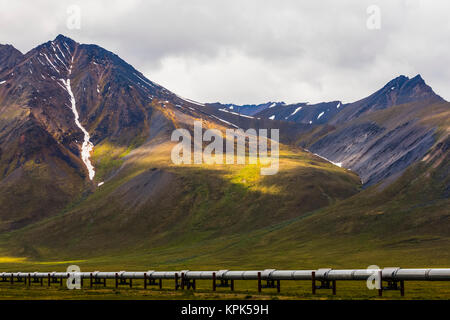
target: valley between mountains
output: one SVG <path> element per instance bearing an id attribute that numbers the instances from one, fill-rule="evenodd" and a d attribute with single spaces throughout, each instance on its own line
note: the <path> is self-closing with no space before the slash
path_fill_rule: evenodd
<path id="1" fill-rule="evenodd" d="M 395 78 L 366 98 L 349 103 L 338 100 L 318 104 L 271 102 L 254 105 L 202 103 L 181 97 L 149 79 L 115 54 L 96 45 L 79 43 L 62 35 L 23 54 L 11 45 L 0 45 L 0 256 L 1 268 L 37 269 L 46 264 L 59 270 L 74 261 L 83 268 L 124 269 L 215 268 L 294 268 L 391 266 L 447 266 L 450 262 L 450 172 L 449 160 L 450 104 L 433 91 L 421 76 Z M 182 128 L 192 132 L 194 121 L 201 121 L 204 128 L 280 129 L 280 171 L 272 176 L 260 176 L 260 165 L 174 165 L 171 160 L 171 131 Z"/>

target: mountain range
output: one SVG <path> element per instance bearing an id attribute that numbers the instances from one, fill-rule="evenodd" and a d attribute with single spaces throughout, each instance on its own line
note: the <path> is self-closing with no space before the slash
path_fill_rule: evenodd
<path id="1" fill-rule="evenodd" d="M 374 256 L 392 262 L 392 252 L 414 251 L 420 261 L 429 259 L 429 244 L 446 249 L 433 257 L 436 264 L 449 261 L 449 146 L 450 104 L 434 92 L 419 75 L 412 78 L 399 76 L 371 95 L 355 102 L 345 103 L 339 100 L 315 104 L 274 102 L 250 105 L 202 103 L 181 97 L 147 78 L 140 72 L 116 55 L 96 45 L 82 44 L 60 34 L 55 38 L 23 54 L 11 45 L 0 45 L 0 217 L 0 255 L 23 256 L 30 260 L 75 259 L 83 258 L 122 261 L 132 253 L 135 264 L 198 265 L 219 263 L 256 265 L 260 258 L 270 254 L 277 263 L 286 266 L 290 263 L 283 252 L 308 258 L 313 251 L 320 255 L 332 246 L 336 263 L 344 263 L 352 258 L 364 264 L 369 259 L 354 254 L 369 244 Z M 192 132 L 194 121 L 202 121 L 204 128 L 276 128 L 280 129 L 280 171 L 275 176 L 259 176 L 259 165 L 175 165 L 170 162 L 171 134 L 174 129 L 184 128 Z M 252 247 L 252 253 L 242 255 Z"/>

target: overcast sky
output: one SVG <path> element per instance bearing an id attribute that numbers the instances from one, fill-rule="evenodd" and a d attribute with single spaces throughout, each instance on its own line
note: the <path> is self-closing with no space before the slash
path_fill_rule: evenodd
<path id="1" fill-rule="evenodd" d="M 333 100 L 354 101 L 372 93 L 400 73 L 412 77 L 419 73 L 438 94 L 450 101 L 450 1 L 401 0 L 371 1 L 358 0 L 346 1 L 279 0 L 275 1 L 253 0 L 112 0 L 96 1 L 0 0 L 0 43 L 10 43 L 24 53 L 41 43 L 53 39 L 60 33 L 82 43 L 95 43 L 117 54 L 151 79 L 179 95 L 202 102 L 259 103 L 268 101 L 303 102 L 316 102 Z M 380 29 L 372 29 L 377 26 L 377 13 L 367 8 L 376 4 L 380 10 Z M 76 13 L 70 5 L 75 5 L 81 10 L 79 30 L 77 24 Z"/>

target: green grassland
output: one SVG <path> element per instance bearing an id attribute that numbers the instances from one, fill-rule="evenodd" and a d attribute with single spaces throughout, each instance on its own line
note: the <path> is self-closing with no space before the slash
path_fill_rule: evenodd
<path id="1" fill-rule="evenodd" d="M 337 282 L 337 294 L 333 296 L 331 290 L 326 289 L 318 290 L 314 296 L 311 292 L 311 281 L 281 281 L 281 290 L 278 294 L 274 288 L 263 288 L 261 294 L 257 290 L 257 281 L 235 281 L 235 290 L 231 292 L 230 288 L 223 288 L 219 287 L 216 291 L 212 291 L 212 282 L 206 280 L 196 281 L 197 289 L 174 290 L 174 280 L 164 280 L 162 289 L 151 287 L 144 289 L 142 280 L 133 282 L 133 289 L 126 286 L 114 287 L 114 280 L 108 280 L 106 288 L 101 285 L 95 285 L 90 289 L 89 281 L 85 281 L 81 290 L 70 290 L 58 284 L 52 284 L 49 288 L 45 280 L 42 287 L 39 283 L 28 287 L 21 283 L 12 284 L 6 283 L 0 283 L 0 299 L 16 300 L 29 299 L 96 299 L 100 300 L 105 299 L 111 300 L 116 299 L 160 300 L 185 299 L 211 299 L 266 300 L 274 300 L 278 299 L 289 300 L 332 299 L 338 300 L 343 299 L 403 300 L 414 299 L 450 299 L 450 286 L 443 282 L 405 282 L 405 296 L 401 297 L 399 291 L 384 291 L 382 297 L 378 297 L 378 290 L 368 290 L 364 281 L 345 281 Z"/>
<path id="2" fill-rule="evenodd" d="M 104 185 L 78 200 L 57 215 L 21 229 L 0 234 L 0 271 L 65 271 L 69 264 L 79 265 L 82 271 L 159 270 L 214 270 L 227 269 L 244 270 L 267 269 L 366 268 L 370 265 L 408 267 L 450 267 L 449 199 L 445 192 L 448 185 L 448 156 L 438 156 L 413 166 L 388 187 L 380 185 L 362 190 L 357 175 L 298 149 L 282 146 L 280 156 L 280 172 L 275 176 L 259 176 L 260 165 L 211 165 L 173 166 L 167 160 L 171 145 L 164 145 L 144 146 L 133 150 L 115 149 L 108 145 L 98 148 L 94 160 L 106 163 L 103 177 L 108 177 Z M 197 292 L 175 291 L 172 282 L 166 280 L 163 290 L 135 288 L 114 290 L 112 281 L 107 288 L 72 290 L 34 286 L 30 288 L 0 282 L 0 298 L 7 299 L 305 299 L 377 299 L 377 292 L 366 289 L 364 282 L 338 282 L 338 295 L 334 298 L 327 289 L 312 297 L 309 282 L 283 281 L 281 295 L 268 288 L 258 295 L 255 281 L 237 281 L 235 293 L 224 288 L 213 294 L 209 282 L 199 282 Z M 450 299 L 450 283 L 407 282 L 407 298 L 422 299 Z M 399 299 L 399 292 L 386 292 L 384 299 Z"/>
<path id="3" fill-rule="evenodd" d="M 204 165 L 179 167 L 169 164 L 170 145 L 163 145 L 156 148 L 138 148 L 126 156 L 120 170 L 91 194 L 60 214 L 21 229 L 2 234 L 0 242 L 13 244 L 11 252 L 34 259 L 44 259 L 48 257 L 57 257 L 61 260 L 71 260 L 88 257 L 134 251 L 143 252 L 147 248 L 182 247 L 215 240 L 221 237 L 235 236 L 308 215 L 313 211 L 355 194 L 360 190 L 359 178 L 352 172 L 342 169 L 299 150 L 295 151 L 282 149 L 280 157 L 280 170 L 276 177 L 259 175 L 260 165 Z M 115 153 L 105 152 L 115 158 Z"/>

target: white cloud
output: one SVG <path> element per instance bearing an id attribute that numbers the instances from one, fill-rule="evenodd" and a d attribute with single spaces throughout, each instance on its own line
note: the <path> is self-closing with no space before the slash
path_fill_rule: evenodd
<path id="1" fill-rule="evenodd" d="M 371 93 L 399 74 L 413 76 L 418 73 L 443 97 L 449 99 L 447 89 L 450 78 L 450 69 L 443 67 L 450 64 L 450 45 L 447 40 L 450 34 L 450 4 L 447 0 L 371 1 L 300 1 L 296 0 L 272 1 L 249 0 L 243 1 L 189 0 L 105 1 L 12 1 L 0 0 L 0 42 L 13 44 L 23 52 L 62 33 L 84 43 L 95 43 L 116 53 L 150 78 L 178 94 L 200 101 L 217 101 L 241 103 L 257 103 L 272 100 L 283 100 L 287 102 L 340 100 L 353 101 Z M 67 6 L 78 4 L 82 8 L 81 30 L 68 30 L 66 26 Z M 381 30 L 366 29 L 367 7 L 374 4 L 381 8 Z"/>

